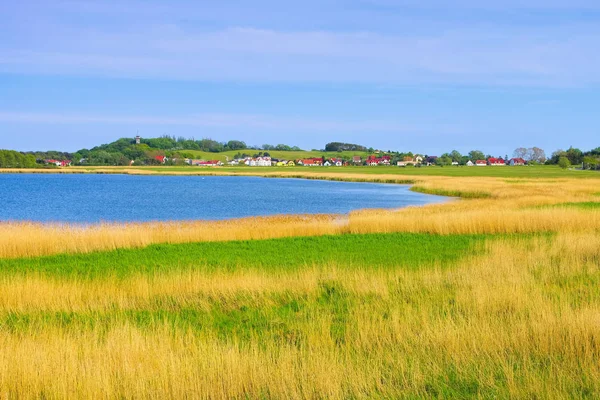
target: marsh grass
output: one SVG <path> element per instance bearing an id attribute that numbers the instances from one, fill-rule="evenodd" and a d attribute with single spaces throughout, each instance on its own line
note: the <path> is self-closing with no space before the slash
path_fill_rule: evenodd
<path id="1" fill-rule="evenodd" d="M 85 227 L 30 224 L 0 224 L 0 398 L 241 398 L 600 398 L 600 211 L 596 205 L 598 179 L 564 179 L 553 170 L 554 180 L 483 178 L 418 177 L 418 186 L 431 191 L 491 194 L 484 198 L 465 198 L 444 204 L 398 210 L 362 210 L 346 216 L 306 216 L 263 218 L 219 222 L 107 225 Z M 368 180 L 367 174 L 311 173 L 314 178 Z M 414 179 L 392 174 L 371 179 Z"/>
<path id="2" fill-rule="evenodd" d="M 416 268 L 424 264 L 448 265 L 461 256 L 464 252 L 476 253 L 485 237 L 472 235 L 448 236 L 397 233 L 399 234 L 354 234 L 247 241 L 205 242 L 181 244 L 164 244 L 152 245 L 142 249 L 120 249 L 108 252 L 96 252 L 85 254 L 69 254 L 23 259 L 0 259 L 0 275 L 25 274 L 33 272 L 47 276 L 69 277 L 79 279 L 83 278 L 122 277 L 140 273 L 160 274 L 177 270 L 192 270 L 209 273 L 224 271 L 253 270 L 275 272 L 307 268 L 319 265 L 340 264 L 350 269 L 359 268 L 385 269 L 399 267 Z"/>
<path id="3" fill-rule="evenodd" d="M 450 397 L 551 398 L 600 396 L 600 324 L 600 296 L 595 282 L 600 282 L 600 234 L 591 232 L 535 236 L 487 237 L 461 248 L 467 238 L 435 237 L 455 251 L 444 267 L 430 257 L 414 258 L 407 264 L 388 253 L 385 239 L 371 251 L 389 254 L 391 263 L 384 268 L 372 268 L 368 265 L 348 267 L 343 260 L 332 260 L 298 268 L 236 268 L 232 269 L 139 271 L 127 276 L 84 279 L 32 269 L 0 275 L 0 397 L 84 398 L 181 397 L 230 398 L 337 398 L 376 397 L 387 398 Z M 300 259 L 306 248 L 291 246 L 288 251 Z M 388 235 L 405 238 L 406 247 L 414 247 L 407 235 Z M 339 241 L 353 241 L 353 237 L 344 234 Z M 426 245 L 421 250 L 436 250 Z"/>

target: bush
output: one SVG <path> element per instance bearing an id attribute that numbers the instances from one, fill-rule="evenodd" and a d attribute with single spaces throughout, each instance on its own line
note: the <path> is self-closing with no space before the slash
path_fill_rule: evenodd
<path id="1" fill-rule="evenodd" d="M 571 165 L 571 163 L 567 157 L 560 157 L 558 163 L 558 164 L 562 169 L 566 169 L 570 167 Z"/>

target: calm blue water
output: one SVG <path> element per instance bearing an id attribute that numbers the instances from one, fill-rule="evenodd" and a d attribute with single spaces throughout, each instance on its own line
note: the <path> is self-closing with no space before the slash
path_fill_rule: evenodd
<path id="1" fill-rule="evenodd" d="M 89 223 L 107 221 L 194 220 L 217 220 L 243 217 L 282 214 L 348 213 L 353 210 L 367 208 L 395 208 L 446 201 L 444 198 L 411 192 L 409 186 L 291 179 L 274 179 L 254 177 L 205 177 L 171 176 L 20 174 L 0 174 L 0 220 L 25 220 L 51 222 Z"/>

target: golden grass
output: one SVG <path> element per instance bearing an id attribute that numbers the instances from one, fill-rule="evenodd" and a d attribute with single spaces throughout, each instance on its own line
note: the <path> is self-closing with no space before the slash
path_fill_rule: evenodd
<path id="1" fill-rule="evenodd" d="M 575 208 L 560 208 L 542 209 L 537 206 L 573 202 L 595 201 L 594 195 L 600 186 L 600 179 L 565 179 L 547 180 L 523 179 L 512 181 L 501 178 L 409 177 L 398 175 L 386 175 L 384 180 L 402 182 L 414 178 L 421 191 L 459 191 L 463 193 L 485 193 L 491 197 L 480 199 L 463 199 L 445 204 L 391 211 L 387 210 L 368 210 L 351 213 L 349 217 L 332 215 L 310 216 L 281 216 L 213 222 L 192 221 L 188 222 L 113 224 L 92 225 L 87 227 L 67 225 L 51 225 L 32 223 L 0 223 L 0 257 L 7 258 L 37 256 L 64 253 L 79 253 L 120 248 L 142 247 L 156 243 L 174 243 L 257 239 L 349 233 L 386 232 L 425 232 L 445 234 L 458 233 L 522 233 L 548 231 L 554 232 L 596 230 L 600 229 L 600 210 L 583 210 Z M 381 176 L 364 174 L 314 173 L 305 172 L 308 176 L 316 178 L 373 181 L 381 180 Z M 300 172 L 277 172 L 277 176 L 297 176 Z"/>
<path id="2" fill-rule="evenodd" d="M 429 268 L 413 271 L 394 269 L 384 271 L 348 270 L 341 265 L 321 265 L 301 271 L 267 274 L 260 271 L 222 272 L 202 276 L 193 272 L 90 281 L 56 280 L 28 275 L 0 279 L 0 318 L 26 314 L 30 323 L 18 328 L 0 330 L 0 398 L 249 398 L 460 397 L 543 398 L 598 397 L 600 393 L 600 296 L 596 286 L 600 279 L 600 233 L 573 232 L 527 239 L 500 239 L 489 242 L 485 255 L 467 255 L 452 269 Z M 226 338 L 220 337 L 215 324 L 194 331 L 172 322 L 158 320 L 149 325 L 140 325 L 130 318 L 130 312 L 193 309 L 209 312 L 216 306 L 232 314 L 244 308 L 266 310 L 294 300 L 303 305 L 293 317 L 270 320 L 270 327 L 285 326 L 280 336 L 242 336 L 233 330 Z M 116 318 L 105 324 L 93 317 L 82 326 L 45 318 L 52 313 L 91 313 L 108 313 Z M 323 299 L 324 285 L 338 289 L 332 297 Z M 336 335 L 334 328 L 341 323 L 347 328 Z"/>

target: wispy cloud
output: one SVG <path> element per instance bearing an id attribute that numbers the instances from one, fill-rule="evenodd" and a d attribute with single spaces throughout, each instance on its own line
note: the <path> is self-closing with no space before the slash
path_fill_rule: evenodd
<path id="1" fill-rule="evenodd" d="M 553 26 L 512 27 L 486 23 L 467 27 L 459 25 L 423 32 L 405 32 L 342 29 L 316 30 L 290 30 L 258 28 L 252 26 L 224 27 L 202 30 L 185 24 L 173 9 L 181 11 L 189 8 L 189 3 L 176 3 L 166 15 L 177 15 L 162 20 L 154 15 L 147 24 L 135 24 L 135 30 L 123 23 L 111 24 L 102 16 L 89 21 L 89 25 L 65 25 L 60 23 L 63 15 L 43 19 L 33 26 L 22 24 L 7 25 L 5 42 L 0 39 L 0 72 L 67 74 L 175 79 L 280 82 L 352 82 L 418 84 L 424 83 L 559 86 L 600 85 L 600 55 L 594 50 L 600 46 L 600 29 L 596 23 L 571 23 Z M 529 1 L 529 8 L 554 9 L 584 9 L 595 6 L 596 2 Z M 373 0 L 377 4 L 393 3 L 401 7 L 418 7 L 417 2 Z M 74 7 L 78 13 L 98 14 L 98 6 L 85 6 Z M 478 8 L 479 3 L 463 0 L 455 4 L 457 8 Z M 164 9 L 165 4 L 151 3 L 147 9 Z M 105 13 L 117 13 L 112 8 L 100 7 Z M 508 8 L 518 8 L 520 1 L 507 4 Z M 145 8 L 133 1 L 133 10 Z M 195 14 L 203 9 L 195 7 Z"/>
<path id="2" fill-rule="evenodd" d="M 352 120 L 312 119 L 292 117 L 244 114 L 200 114 L 180 116 L 117 115 L 101 115 L 74 113 L 7 112 L 0 112 L 0 122 L 36 124 L 106 124 L 184 126 L 214 128 L 245 128 L 280 131 L 287 130 L 314 132 L 394 132 L 398 133 L 419 131 L 417 127 L 392 121 L 380 120 Z"/>

